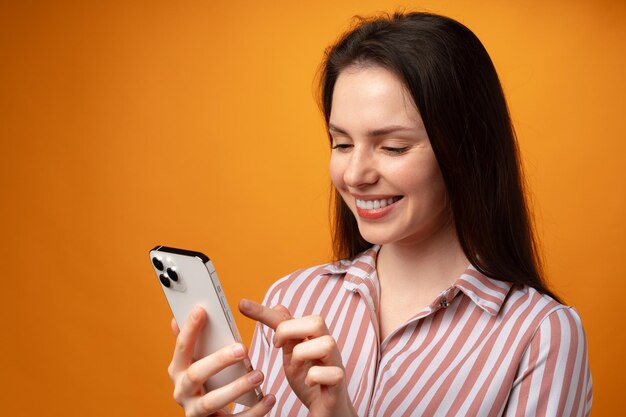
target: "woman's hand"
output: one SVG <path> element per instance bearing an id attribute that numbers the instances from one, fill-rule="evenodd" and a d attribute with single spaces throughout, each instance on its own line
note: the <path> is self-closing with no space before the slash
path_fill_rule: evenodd
<path id="1" fill-rule="evenodd" d="M 168 368 L 168 372 L 174 384 L 174 399 L 184 408 L 186 417 L 198 417 L 230 415 L 227 406 L 237 398 L 260 385 L 263 379 L 263 374 L 256 370 L 222 387 L 206 393 L 203 385 L 206 380 L 228 366 L 247 359 L 247 354 L 244 346 L 240 344 L 235 344 L 221 349 L 216 352 L 197 361 L 193 361 L 193 352 L 198 334 L 206 322 L 206 313 L 203 308 L 198 306 L 194 308 L 180 331 L 174 320 L 172 320 L 172 331 L 177 336 L 175 349 L 172 360 Z M 239 416 L 252 417 L 262 416 L 268 413 L 276 401 L 273 396 L 269 395 L 248 410 L 238 414 Z"/>
<path id="2" fill-rule="evenodd" d="M 274 345 L 283 350 L 283 363 L 285 374 L 292 389 L 314 417 L 357 416 L 347 392 L 345 372 L 339 350 L 334 339 L 330 334 L 322 317 L 318 316 L 310 316 L 294 319 L 285 307 L 278 306 L 271 309 L 250 300 L 241 300 L 239 307 L 243 314 L 268 326 L 275 331 Z"/>

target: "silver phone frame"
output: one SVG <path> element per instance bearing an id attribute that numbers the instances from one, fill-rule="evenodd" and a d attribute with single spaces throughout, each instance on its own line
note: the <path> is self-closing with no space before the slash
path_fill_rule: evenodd
<path id="1" fill-rule="evenodd" d="M 199 335 L 194 351 L 194 361 L 212 353 L 220 348 L 242 341 L 224 292 L 212 262 L 209 257 L 200 252 L 159 245 L 150 250 L 150 260 L 177 324 L 182 328 L 187 317 L 195 305 L 201 305 L 207 313 L 207 320 L 204 327 Z M 210 378 L 204 384 L 207 392 L 223 386 L 253 370 L 249 358 L 226 368 Z M 233 401 L 250 407 L 259 402 L 263 397 L 262 390 L 258 387 Z M 169 278 L 166 272 L 168 268 L 174 268 L 179 277 L 178 281 L 169 280 L 171 286 L 164 285 L 160 278 L 162 274 Z M 163 263 L 163 270 L 159 270 L 153 261 L 155 257 Z"/>

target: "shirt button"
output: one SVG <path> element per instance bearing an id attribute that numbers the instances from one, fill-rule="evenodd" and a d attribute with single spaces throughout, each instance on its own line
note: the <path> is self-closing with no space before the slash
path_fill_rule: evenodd
<path id="1" fill-rule="evenodd" d="M 449 302 L 448 301 L 445 297 L 441 299 L 440 304 L 441 308 L 447 308 L 449 306 Z"/>

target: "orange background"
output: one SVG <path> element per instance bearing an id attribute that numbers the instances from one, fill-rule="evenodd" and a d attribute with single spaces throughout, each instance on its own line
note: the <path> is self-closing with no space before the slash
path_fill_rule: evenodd
<path id="1" fill-rule="evenodd" d="M 329 260 L 327 145 L 321 116 L 313 99 L 313 79 L 324 49 L 348 26 L 351 16 L 404 7 L 447 14 L 470 26 L 484 43 L 499 70 L 519 137 L 550 279 L 560 294 L 582 314 L 588 337 L 595 392 L 593 416 L 619 415 L 626 367 L 622 358 L 626 350 L 621 299 L 626 231 L 625 177 L 626 7 L 624 1 L 420 1 L 229 2 L 225 1 L 170 1 L 66 2 L 5 1 L 0 4 L 0 95 L 2 263 L 2 327 L 0 349 L 0 414 L 8 416 L 160 416 L 183 415 L 171 398 L 171 384 L 165 372 L 174 342 L 169 330 L 170 313 L 149 264 L 148 251 L 155 243 L 200 250 L 213 258 L 233 308 L 242 296 L 260 300 L 270 283 L 294 269 Z M 242 334 L 249 342 L 254 324 L 236 314 Z"/>

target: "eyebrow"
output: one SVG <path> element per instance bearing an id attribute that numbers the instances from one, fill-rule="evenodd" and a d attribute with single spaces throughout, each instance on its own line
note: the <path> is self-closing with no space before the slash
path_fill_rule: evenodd
<path id="1" fill-rule="evenodd" d="M 392 125 L 381 128 L 372 130 L 367 132 L 367 136 L 372 137 L 383 136 L 392 133 L 403 131 L 414 131 L 414 128 L 405 126 L 397 125 Z M 330 123 L 328 125 L 329 131 L 338 133 L 343 134 L 349 136 L 345 130 Z"/>

